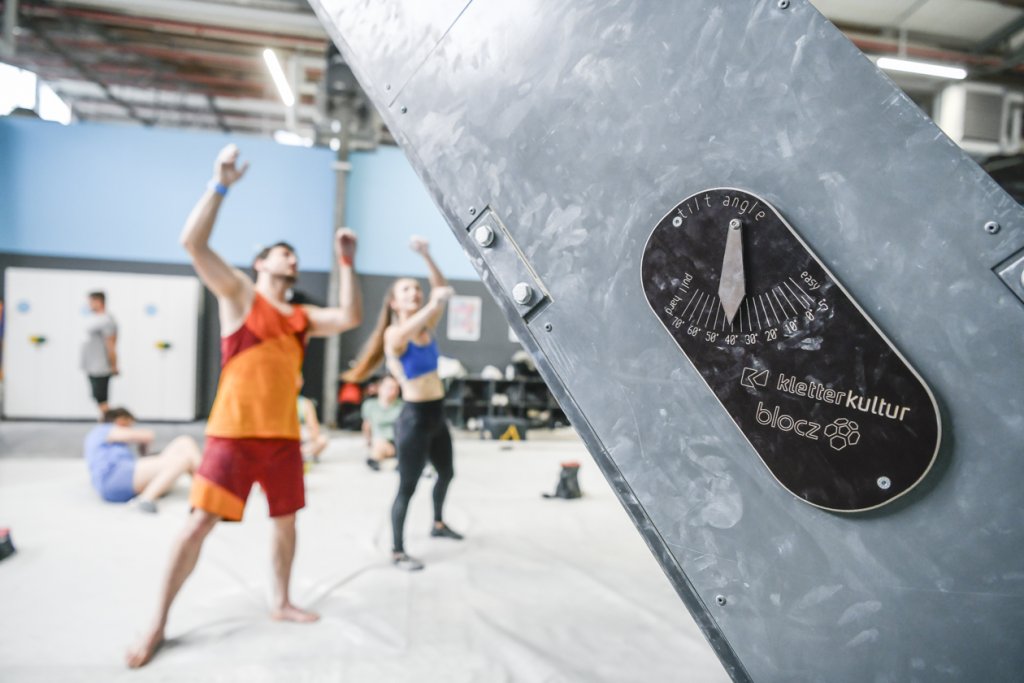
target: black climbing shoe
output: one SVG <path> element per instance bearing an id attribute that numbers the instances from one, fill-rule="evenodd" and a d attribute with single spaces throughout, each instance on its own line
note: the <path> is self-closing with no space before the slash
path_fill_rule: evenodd
<path id="1" fill-rule="evenodd" d="M 446 525 L 440 526 L 442 527 L 433 526 L 431 530 L 431 536 L 434 537 L 449 538 L 455 540 L 463 540 L 464 536 L 454 531 Z"/>
<path id="2" fill-rule="evenodd" d="M 423 569 L 425 565 L 418 559 L 414 558 L 403 552 L 393 555 L 392 562 L 396 567 L 405 571 L 418 571 Z"/>

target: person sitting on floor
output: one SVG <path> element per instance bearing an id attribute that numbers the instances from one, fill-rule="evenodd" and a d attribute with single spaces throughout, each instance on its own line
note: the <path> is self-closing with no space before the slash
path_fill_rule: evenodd
<path id="1" fill-rule="evenodd" d="M 134 504 L 138 510 L 150 513 L 157 512 L 156 500 L 170 490 L 181 475 L 194 473 L 199 465 L 202 453 L 195 440 L 188 436 L 180 436 L 171 441 L 160 454 L 138 459 L 131 448 L 136 445 L 140 455 L 145 455 L 156 437 L 153 431 L 135 427 L 135 418 L 126 408 L 111 408 L 104 412 L 103 423 L 90 430 L 84 441 L 84 453 L 93 486 L 106 502 L 127 502 L 134 499 Z"/>
<path id="2" fill-rule="evenodd" d="M 381 462 L 396 455 L 394 425 L 404 404 L 400 396 L 400 386 L 395 378 L 389 375 L 380 381 L 376 397 L 368 398 L 362 404 L 361 412 L 363 419 L 362 430 L 371 453 L 367 460 L 367 464 L 371 469 L 379 470 Z"/>

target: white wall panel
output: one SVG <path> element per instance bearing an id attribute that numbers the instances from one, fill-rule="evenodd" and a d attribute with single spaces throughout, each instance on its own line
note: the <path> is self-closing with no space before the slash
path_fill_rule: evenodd
<path id="1" fill-rule="evenodd" d="M 96 412 L 86 377 L 78 365 L 88 311 L 86 293 L 101 289 L 107 294 L 107 308 L 119 325 L 117 349 L 121 374 L 110 381 L 110 405 L 127 407 L 143 420 L 193 420 L 196 414 L 197 341 L 201 287 L 194 277 L 19 268 L 6 269 L 5 297 L 7 318 L 4 345 L 5 392 L 3 409 L 7 418 L 95 418 Z"/>

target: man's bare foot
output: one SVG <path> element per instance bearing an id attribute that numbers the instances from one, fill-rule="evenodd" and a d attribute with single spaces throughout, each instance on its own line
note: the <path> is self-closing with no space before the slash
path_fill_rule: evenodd
<path id="1" fill-rule="evenodd" d="M 140 668 L 149 662 L 153 657 L 164 641 L 164 634 L 162 630 L 152 632 L 126 653 L 126 662 L 129 668 Z"/>
<path id="2" fill-rule="evenodd" d="M 307 623 L 319 620 L 319 615 L 313 612 L 300 609 L 290 604 L 283 606 L 272 611 L 271 615 L 272 619 L 279 621 L 287 621 L 299 623 Z"/>

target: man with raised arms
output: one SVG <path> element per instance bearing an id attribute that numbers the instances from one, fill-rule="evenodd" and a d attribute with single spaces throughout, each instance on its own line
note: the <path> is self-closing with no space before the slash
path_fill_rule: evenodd
<path id="1" fill-rule="evenodd" d="M 295 513 L 304 506 L 303 465 L 296 402 L 306 340 L 311 336 L 336 335 L 359 325 L 362 318 L 361 298 L 353 266 L 356 244 L 354 233 L 340 228 L 335 235 L 335 253 L 340 263 L 339 306 L 335 308 L 288 304 L 286 294 L 297 278 L 297 257 L 292 247 L 283 241 L 261 250 L 254 261 L 255 281 L 227 263 L 208 245 L 219 208 L 230 187 L 243 177 L 248 165 L 237 166 L 239 150 L 230 144 L 216 158 L 213 180 L 187 219 L 181 239 L 201 280 L 217 296 L 221 334 L 221 374 L 216 396 L 208 421 L 203 459 L 195 475 L 190 501 L 193 508 L 183 531 L 173 545 L 168 571 L 161 584 L 159 602 L 153 621 L 139 643 L 127 652 L 127 664 L 133 668 L 145 665 L 163 642 L 169 610 L 183 583 L 195 567 L 203 542 L 219 520 L 240 521 L 252 483 L 258 482 L 265 493 L 274 523 L 273 553 L 274 599 L 270 615 L 276 620 L 300 622 L 317 621 L 318 615 L 291 604 L 289 585 L 296 540 Z"/>

